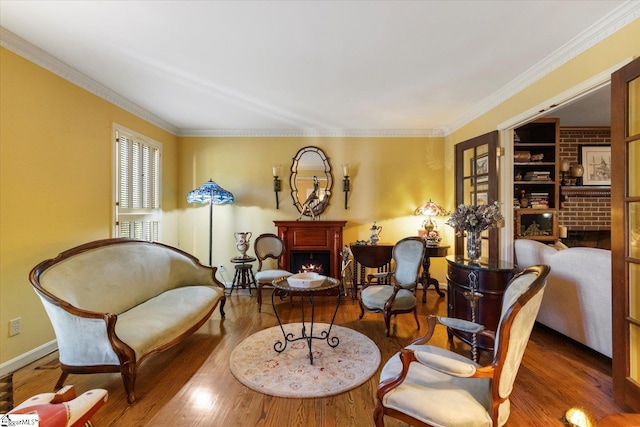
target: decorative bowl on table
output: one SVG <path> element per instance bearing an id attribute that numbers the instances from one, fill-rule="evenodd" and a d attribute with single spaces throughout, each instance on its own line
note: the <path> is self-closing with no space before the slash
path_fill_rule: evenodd
<path id="1" fill-rule="evenodd" d="M 290 287 L 303 288 L 313 288 L 318 287 L 322 285 L 326 279 L 326 276 L 313 272 L 306 273 L 299 273 L 288 277 L 287 280 Z"/>

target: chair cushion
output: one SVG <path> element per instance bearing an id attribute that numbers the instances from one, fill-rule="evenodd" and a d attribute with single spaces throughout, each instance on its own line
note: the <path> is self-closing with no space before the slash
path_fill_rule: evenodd
<path id="1" fill-rule="evenodd" d="M 115 331 L 119 338 L 134 349 L 137 359 L 154 348 L 172 341 L 182 335 L 190 328 L 202 320 L 204 312 L 211 311 L 225 292 L 222 288 L 210 286 L 188 286 L 167 291 L 119 315 L 116 324 Z"/>
<path id="2" fill-rule="evenodd" d="M 271 283 L 272 281 L 281 277 L 289 277 L 294 273 L 284 270 L 265 270 L 261 271 L 255 273 L 255 278 L 258 282 L 265 283 Z"/>
<path id="3" fill-rule="evenodd" d="M 476 379 L 452 377 L 418 363 L 412 363 L 409 369 L 407 377 L 404 382 L 384 396 L 383 403 L 385 407 L 396 409 L 432 426 L 492 426 L 491 418 L 488 412 L 490 405 L 489 398 L 491 393 L 489 379 Z M 423 345 L 408 345 L 408 349 L 431 353 L 438 356 L 447 357 L 466 363 L 473 363 L 463 356 L 438 347 Z M 383 367 L 380 378 L 381 382 L 400 373 L 402 369 L 402 363 L 397 353 Z M 505 423 L 509 413 L 509 400 L 503 403 L 500 412 L 500 426 Z"/>
<path id="4" fill-rule="evenodd" d="M 361 299 L 364 306 L 370 309 L 383 309 L 386 302 L 391 296 L 393 292 L 393 286 L 387 285 L 371 285 L 362 290 L 361 295 Z M 416 298 L 413 292 L 409 290 L 401 289 L 397 294 L 390 310 L 407 310 L 413 308 L 416 304 Z"/>

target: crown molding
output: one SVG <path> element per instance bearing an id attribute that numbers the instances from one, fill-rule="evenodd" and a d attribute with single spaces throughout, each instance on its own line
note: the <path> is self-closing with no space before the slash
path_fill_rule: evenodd
<path id="1" fill-rule="evenodd" d="M 281 130 L 267 129 L 181 129 L 132 102 L 126 98 L 71 67 L 3 27 L 0 27 L 0 46 L 13 52 L 128 112 L 177 136 L 242 137 L 400 137 L 444 137 L 476 119 L 542 78 L 573 58 L 640 17 L 640 2 L 629 0 L 537 64 L 474 107 L 450 125 L 432 129 L 288 129 Z"/>
<path id="2" fill-rule="evenodd" d="M 509 98 L 522 91 L 572 59 L 613 34 L 625 26 L 640 18 L 640 2 L 629 0 L 565 44 L 550 55 L 516 78 L 470 110 L 457 120 L 445 128 L 445 136 L 469 123 L 489 111 L 495 108 Z"/>
<path id="3" fill-rule="evenodd" d="M 71 67 L 43 50 L 23 39 L 14 33 L 0 26 L 0 45 L 68 81 L 109 102 L 136 116 L 141 118 L 165 130 L 174 134 L 178 133 L 179 129 L 166 121 L 132 102 L 126 98 Z"/>
<path id="4" fill-rule="evenodd" d="M 208 130 L 194 129 L 183 129 L 179 131 L 178 136 L 201 137 L 313 137 L 356 138 L 374 138 L 378 137 L 399 138 L 445 137 L 442 129 L 279 129 L 257 129 L 253 130 L 243 129 L 212 129 Z"/>
<path id="5" fill-rule="evenodd" d="M 284 129 L 280 130 L 270 129 L 181 129 L 153 114 L 110 89 L 64 63 L 48 53 L 3 27 L 0 27 L 0 45 L 70 82 L 119 107 L 177 136 L 220 137 L 444 137 L 443 129 L 392 129 L 388 130 L 368 129 Z"/>

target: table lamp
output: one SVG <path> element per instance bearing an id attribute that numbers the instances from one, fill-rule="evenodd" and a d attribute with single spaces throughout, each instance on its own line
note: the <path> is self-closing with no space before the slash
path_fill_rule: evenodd
<path id="1" fill-rule="evenodd" d="M 414 214 L 419 215 L 425 216 L 428 218 L 423 222 L 422 226 L 425 231 L 427 235 L 436 228 L 436 224 L 433 222 L 432 217 L 435 216 L 445 216 L 451 213 L 445 209 L 430 199 L 430 200 L 422 205 L 415 209 Z"/>

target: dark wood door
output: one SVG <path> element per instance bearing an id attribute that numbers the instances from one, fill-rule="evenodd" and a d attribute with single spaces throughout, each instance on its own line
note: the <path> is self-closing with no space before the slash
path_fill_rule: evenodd
<path id="1" fill-rule="evenodd" d="M 497 156 L 498 138 L 498 132 L 494 131 L 457 144 L 455 154 L 456 194 L 456 206 L 462 203 L 476 205 L 483 203 L 492 203 L 498 200 Z M 499 259 L 499 232 L 496 228 L 483 232 L 483 255 L 491 259 Z M 457 236 L 455 242 L 455 255 L 462 255 L 465 251 L 465 240 L 463 236 Z M 484 247 L 487 246 L 488 253 Z"/>
<path id="2" fill-rule="evenodd" d="M 636 59 L 613 74 L 611 82 L 612 98 L 611 130 L 612 152 L 611 177 L 612 181 L 611 196 L 612 225 L 611 230 L 612 254 L 612 289 L 613 355 L 612 362 L 614 401 L 621 406 L 627 406 L 640 413 L 640 59 Z"/>

